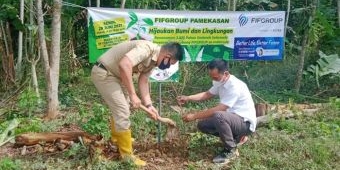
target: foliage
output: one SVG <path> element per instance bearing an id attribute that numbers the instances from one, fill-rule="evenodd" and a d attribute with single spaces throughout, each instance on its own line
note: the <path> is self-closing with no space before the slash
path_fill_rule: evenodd
<path id="1" fill-rule="evenodd" d="M 15 135 L 14 133 L 14 129 L 17 128 L 17 127 L 19 123 L 16 119 L 13 119 L 11 122 L 7 123 L 7 122 L 0 124 L 1 125 L 0 132 L 0 147 L 6 143 L 14 139 Z M 2 127 L 4 123 L 6 125 L 6 129 L 5 127 L 3 131 L 2 129 L 3 129 Z"/>
<path id="2" fill-rule="evenodd" d="M 28 119 L 21 119 L 21 121 L 18 128 L 15 131 L 15 133 L 18 134 L 29 132 L 41 132 L 44 125 L 43 120 L 39 118 L 35 117 Z"/>
<path id="3" fill-rule="evenodd" d="M 41 104 L 40 100 L 37 96 L 33 89 L 30 87 L 28 87 L 19 95 L 18 104 L 17 104 L 19 109 L 24 116 L 26 116 L 31 117 L 33 113 L 35 113 L 38 109 L 39 111 L 40 104 Z"/>
<path id="4" fill-rule="evenodd" d="M 132 161 L 123 162 L 109 161 L 101 161 L 91 165 L 92 166 L 88 169 L 95 170 L 102 170 L 123 169 L 127 169 L 131 170 L 138 169 L 133 163 Z"/>
<path id="5" fill-rule="evenodd" d="M 83 123 L 82 125 L 82 129 L 92 134 L 99 134 L 103 136 L 107 139 L 110 135 L 109 133 L 110 131 L 108 122 L 110 113 L 107 108 L 101 104 L 96 103 L 90 111 L 89 114 L 90 114 L 89 118 L 86 123 Z"/>
<path id="6" fill-rule="evenodd" d="M 153 137 L 153 135 L 157 133 L 156 131 L 157 129 L 157 122 L 152 121 L 146 114 L 145 112 L 136 110 L 137 111 L 133 111 L 131 116 L 130 117 L 131 123 L 131 127 L 133 134 L 134 138 L 138 138 L 142 141 L 146 141 Z"/>
<path id="7" fill-rule="evenodd" d="M 65 157 L 72 157 L 72 158 L 76 157 L 76 156 L 81 158 L 82 157 L 86 157 L 89 153 L 88 154 L 88 149 L 83 145 L 80 143 L 75 143 L 77 144 L 73 144 L 70 149 L 67 150 L 64 154 Z"/>
<path id="8" fill-rule="evenodd" d="M 22 31 L 24 30 L 24 26 L 21 22 L 18 16 L 18 14 L 19 12 L 17 7 L 15 6 L 19 4 L 17 4 L 13 5 L 8 2 L 2 2 L 0 6 L 0 11 L 3 11 L 0 14 L 0 21 L 10 21 L 13 25 L 16 30 L 20 30 Z M 6 0 L 4 1 L 9 1 L 7 0 Z"/>
<path id="9" fill-rule="evenodd" d="M 310 65 L 304 73 L 306 75 L 311 75 L 315 77 L 316 81 L 318 87 L 320 87 L 319 78 L 323 76 L 332 75 L 340 76 L 340 66 L 339 68 L 340 63 L 340 59 L 338 55 L 338 54 L 327 55 L 325 54 L 321 51 L 319 51 L 319 53 L 320 59 L 317 60 L 315 65 Z"/>
<path id="10" fill-rule="evenodd" d="M 20 167 L 20 163 L 21 165 L 20 161 L 16 160 L 13 160 L 7 157 L 3 158 L 0 161 L 0 169 L 5 170 L 19 170 L 21 169 Z"/>
<path id="11" fill-rule="evenodd" d="M 339 139 L 339 125 L 340 118 L 338 112 L 327 109 L 315 115 L 319 116 L 305 117 L 298 120 L 280 120 L 281 123 L 274 124 L 275 128 L 273 129 L 261 128 L 257 129 L 257 133 L 253 135 L 248 144 L 241 148 L 240 150 L 241 158 L 232 163 L 232 169 L 242 169 L 242 167 L 252 167 L 252 169 L 338 169 L 339 166 L 336 160 L 338 159 L 337 152 L 339 152 L 339 148 L 336 143 Z M 303 161 L 297 161 L 295 160 L 305 160 Z M 296 162 L 294 164 L 290 162 Z"/>
<path id="12" fill-rule="evenodd" d="M 332 107 L 336 110 L 340 110 L 340 98 L 332 97 L 330 99 L 330 103 Z"/>

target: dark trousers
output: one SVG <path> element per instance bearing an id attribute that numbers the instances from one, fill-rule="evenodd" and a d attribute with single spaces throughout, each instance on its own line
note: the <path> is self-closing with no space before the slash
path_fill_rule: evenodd
<path id="1" fill-rule="evenodd" d="M 248 135 L 252 133 L 249 128 L 250 124 L 249 122 L 244 122 L 243 118 L 238 115 L 220 111 L 222 112 L 216 112 L 212 117 L 199 121 L 197 126 L 200 131 L 204 133 L 213 135 L 219 137 L 227 150 L 230 150 L 236 147 L 238 142 L 239 143 L 242 136 Z"/>

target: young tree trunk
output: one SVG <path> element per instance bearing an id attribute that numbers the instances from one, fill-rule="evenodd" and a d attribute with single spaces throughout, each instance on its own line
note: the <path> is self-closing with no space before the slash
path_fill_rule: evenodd
<path id="1" fill-rule="evenodd" d="M 0 34 L 2 34 L 2 36 L 3 42 L 1 42 L 4 49 L 3 51 L 2 51 L 4 55 L 2 57 L 2 68 L 4 72 L 4 79 L 2 79 L 5 89 L 12 84 L 14 84 L 15 80 L 14 60 L 13 55 L 12 41 L 11 34 L 8 21 L 3 24 L 2 20 L 1 22 L 0 20 Z"/>
<path id="2" fill-rule="evenodd" d="M 1 57 L 0 62 L 2 65 L 0 75 L 0 79 L 3 80 L 4 80 L 6 76 L 5 72 L 6 73 L 5 65 L 6 57 L 6 53 L 5 51 L 6 49 L 4 41 L 6 40 L 4 40 L 3 29 L 3 25 L 1 20 L 0 22 L 0 41 L 1 39 L 0 44 L 0 55 Z M 1 81 L 0 86 L 1 84 L 0 88 L 1 86 L 0 91 L 5 90 L 5 82 L 3 81 Z"/>
<path id="3" fill-rule="evenodd" d="M 231 9 L 231 0 L 228 0 L 227 12 L 228 11 L 232 10 Z"/>
<path id="4" fill-rule="evenodd" d="M 126 8 L 125 7 L 126 0 L 122 0 L 121 3 L 121 4 L 120 8 L 122 9 Z"/>
<path id="5" fill-rule="evenodd" d="M 295 83 L 295 90 L 298 94 L 301 87 L 302 73 L 303 75 L 304 62 L 306 53 L 308 46 L 307 48 L 308 34 L 308 29 L 306 29 L 304 33 L 301 47 L 302 48 L 301 51 L 299 60 L 297 73 Z"/>
<path id="6" fill-rule="evenodd" d="M 295 83 L 295 90 L 298 94 L 299 93 L 301 86 L 302 76 L 303 72 L 304 64 L 305 57 L 309 47 L 307 46 L 309 45 L 308 40 L 309 32 L 309 28 L 307 28 L 304 30 L 304 34 L 301 47 L 302 49 L 301 51 L 299 60 L 297 73 Z M 316 0 L 314 0 L 312 5 L 312 12 L 310 18 L 311 21 L 313 21 L 315 16 L 316 8 Z M 310 27 L 310 25 L 307 26 Z"/>
<path id="7" fill-rule="evenodd" d="M 60 60 L 61 28 L 61 5 L 62 7 L 61 1 L 63 0 L 54 0 L 53 3 L 53 16 L 52 20 L 51 45 L 50 50 L 51 48 L 50 55 L 50 73 L 51 89 L 48 90 L 49 96 L 50 96 L 49 101 L 47 116 L 47 118 L 51 118 L 51 119 L 55 118 L 58 114 L 58 109 L 59 103 L 58 96 L 59 74 L 60 64 Z"/>
<path id="8" fill-rule="evenodd" d="M 61 9 L 61 0 L 54 0 L 53 3 L 52 33 L 51 31 L 52 38 L 51 45 L 51 52 L 49 56 L 48 53 L 45 39 L 44 26 L 44 21 L 42 7 L 42 0 L 37 0 L 37 10 L 38 30 L 40 49 L 44 62 L 45 69 L 45 73 L 47 88 L 47 92 L 48 104 L 47 108 L 46 119 L 53 119 L 59 115 L 59 111 L 58 106 L 59 106 L 58 93 L 59 74 L 60 54 L 60 27 L 61 23 L 60 19 L 61 13 L 60 15 Z"/>
<path id="9" fill-rule="evenodd" d="M 16 67 L 16 78 L 20 80 L 21 78 L 22 73 L 21 72 L 22 61 L 23 47 L 23 32 L 21 31 L 19 31 L 18 44 L 18 57 Z M 20 18 L 22 25 L 24 21 L 24 0 L 20 0 Z"/>
<path id="10" fill-rule="evenodd" d="M 39 104 L 40 102 L 40 96 L 38 84 L 36 70 L 36 65 L 38 60 L 35 60 L 35 61 L 31 63 L 31 69 L 32 77 L 33 87 L 35 90 L 36 95 L 38 99 Z"/>
<path id="11" fill-rule="evenodd" d="M 233 11 L 236 11 L 237 1 L 238 0 L 233 0 Z"/>
<path id="12" fill-rule="evenodd" d="M 337 9 L 338 13 L 338 25 L 340 29 L 340 0 L 337 1 L 337 5 L 338 9 L 337 7 L 338 11 Z"/>
<path id="13" fill-rule="evenodd" d="M 289 19 L 290 14 L 289 16 L 290 13 L 290 2 L 292 1 L 288 0 L 287 8 L 286 21 L 284 31 L 284 38 L 286 35 L 287 30 Z"/>
<path id="14" fill-rule="evenodd" d="M 28 36 L 26 44 L 28 44 L 25 51 L 26 58 L 31 65 L 32 81 L 35 92 L 38 99 L 38 102 L 40 105 L 41 101 L 37 77 L 36 66 L 38 62 L 40 59 L 40 53 L 38 49 L 37 53 L 39 54 L 34 54 L 36 48 L 35 44 L 36 44 L 33 32 L 33 30 L 29 30 L 28 32 Z M 29 9 L 30 13 L 29 18 L 29 24 L 32 25 L 34 24 L 34 17 L 33 19 L 34 12 L 33 14 L 34 8 L 34 4 L 33 0 L 30 0 L 29 5 Z"/>

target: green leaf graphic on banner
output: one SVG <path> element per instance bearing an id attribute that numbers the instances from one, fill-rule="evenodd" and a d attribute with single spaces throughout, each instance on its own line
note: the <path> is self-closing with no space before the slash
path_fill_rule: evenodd
<path id="1" fill-rule="evenodd" d="M 152 19 L 148 18 L 144 18 L 143 20 L 147 25 L 152 26 L 155 24 L 153 22 Z"/>
<path id="2" fill-rule="evenodd" d="M 141 29 L 144 31 L 142 32 L 146 32 L 146 27 L 141 27 Z"/>
<path id="3" fill-rule="evenodd" d="M 138 19 L 137 15 L 133 12 L 128 12 L 130 20 L 131 20 L 128 25 L 127 28 L 127 29 L 131 27 L 132 26 L 137 23 Z"/>
<path id="4" fill-rule="evenodd" d="M 202 47 L 203 46 L 200 45 L 196 46 L 187 46 L 185 47 L 187 50 L 190 56 L 191 60 L 191 61 L 195 61 L 198 59 L 196 59 L 198 54 L 200 51 Z"/>
<path id="5" fill-rule="evenodd" d="M 204 45 L 204 50 L 202 60 L 205 61 L 209 61 L 215 58 L 222 58 L 226 60 L 230 60 L 231 59 L 231 55 L 232 49 L 223 45 L 206 45 L 205 47 Z"/>

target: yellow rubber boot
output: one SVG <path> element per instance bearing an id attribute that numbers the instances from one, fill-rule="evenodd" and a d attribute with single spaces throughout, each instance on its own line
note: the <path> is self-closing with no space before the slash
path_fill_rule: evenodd
<path id="1" fill-rule="evenodd" d="M 115 125 L 113 117 L 110 118 L 111 133 L 111 142 L 114 144 L 118 143 L 117 142 L 117 138 L 116 134 Z"/>
<path id="2" fill-rule="evenodd" d="M 146 164 L 146 162 L 140 159 L 134 155 L 133 154 L 132 145 L 131 130 L 123 130 L 125 131 L 116 132 L 117 138 L 117 143 L 120 154 L 123 159 L 131 159 L 134 163 L 135 165 L 140 166 L 145 166 Z"/>
<path id="3" fill-rule="evenodd" d="M 117 143 L 117 139 L 115 125 L 113 117 L 110 118 L 111 133 L 111 141 L 114 145 L 115 144 Z M 135 141 L 133 137 L 132 140 L 133 143 Z"/>

